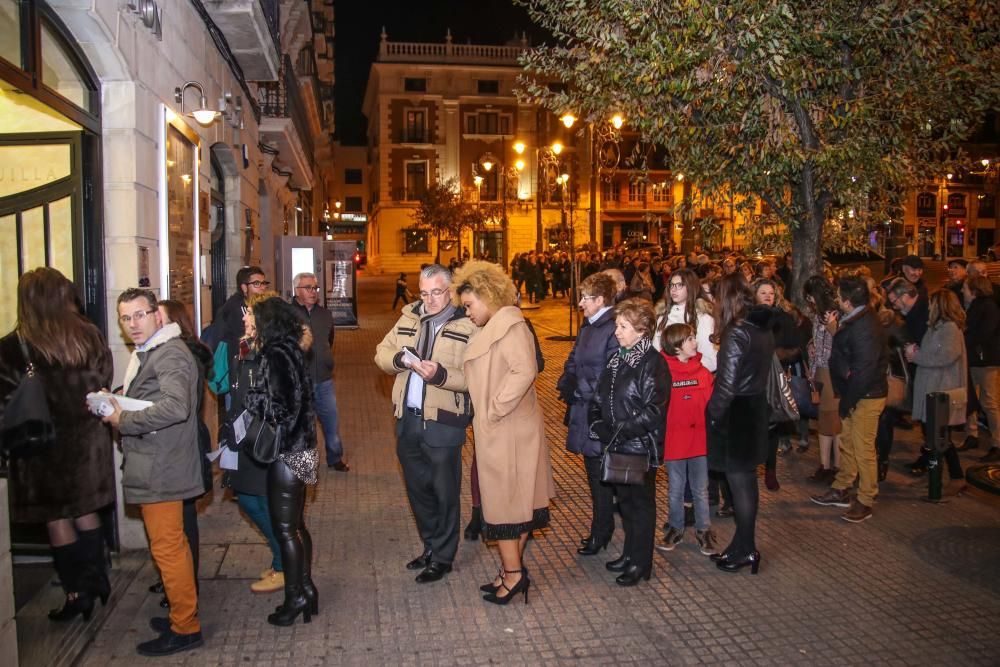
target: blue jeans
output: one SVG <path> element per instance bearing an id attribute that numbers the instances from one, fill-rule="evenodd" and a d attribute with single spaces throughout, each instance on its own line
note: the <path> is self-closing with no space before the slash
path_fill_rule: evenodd
<path id="1" fill-rule="evenodd" d="M 666 461 L 669 484 L 669 505 L 668 522 L 670 527 L 683 533 L 684 527 L 684 494 L 686 485 L 690 485 L 694 503 L 696 530 L 703 531 L 710 528 L 708 497 L 708 479 L 707 456 L 700 456 L 687 459 Z"/>
<path id="2" fill-rule="evenodd" d="M 340 462 L 343 456 L 343 449 L 339 431 L 339 418 L 333 379 L 316 384 L 315 389 L 315 397 L 314 401 L 315 409 L 323 430 L 326 453 L 326 462 L 328 466 Z"/>
<path id="3" fill-rule="evenodd" d="M 238 504 L 264 536 L 272 553 L 272 568 L 277 572 L 283 571 L 281 552 L 273 530 L 270 518 L 267 497 L 241 493 L 237 497 Z"/>

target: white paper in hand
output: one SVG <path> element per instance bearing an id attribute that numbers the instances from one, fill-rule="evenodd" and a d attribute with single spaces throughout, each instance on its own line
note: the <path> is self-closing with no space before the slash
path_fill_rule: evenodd
<path id="1" fill-rule="evenodd" d="M 88 407 L 93 414 L 103 417 L 114 413 L 114 407 L 110 399 L 114 399 L 124 411 L 139 411 L 154 405 L 149 401 L 112 394 L 108 392 L 92 392 L 87 394 L 86 398 Z"/>

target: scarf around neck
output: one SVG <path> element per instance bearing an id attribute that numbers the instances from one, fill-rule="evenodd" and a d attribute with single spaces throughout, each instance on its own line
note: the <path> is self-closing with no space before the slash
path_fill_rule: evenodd
<path id="1" fill-rule="evenodd" d="M 419 357 L 424 360 L 429 359 L 437 331 L 439 331 L 441 326 L 455 315 L 456 307 L 450 303 L 438 313 L 433 315 L 422 315 L 420 318 L 420 330 L 418 334 L 416 349 Z"/>
<path id="2" fill-rule="evenodd" d="M 642 336 L 634 346 L 630 348 L 619 347 L 619 354 L 614 355 L 608 363 L 608 367 L 615 371 L 619 368 L 620 364 L 624 362 L 634 369 L 652 345 L 651 340 L 648 336 Z"/>
<path id="3" fill-rule="evenodd" d="M 139 356 L 139 352 L 146 352 L 174 338 L 180 337 L 181 333 L 180 326 L 176 323 L 170 323 L 162 327 L 154 333 L 146 343 L 133 349 L 125 373 L 123 383 L 123 394 L 127 394 L 130 385 L 138 373 L 141 363 Z"/>

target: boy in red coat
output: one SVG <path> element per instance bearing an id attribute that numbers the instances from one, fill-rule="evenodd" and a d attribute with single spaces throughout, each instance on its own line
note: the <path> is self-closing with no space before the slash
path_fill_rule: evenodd
<path id="1" fill-rule="evenodd" d="M 672 391 L 667 414 L 664 459 L 669 481 L 669 513 L 668 528 L 661 544 L 657 545 L 657 549 L 664 552 L 673 550 L 684 538 L 684 493 L 686 484 L 690 486 L 694 505 L 696 536 L 701 553 L 708 556 L 717 553 L 714 535 L 711 530 L 708 497 L 708 478 L 705 409 L 713 389 L 713 375 L 701 363 L 701 354 L 697 352 L 697 341 L 694 328 L 687 324 L 673 324 L 666 328 L 661 336 L 662 353 L 669 367 L 672 380 Z"/>

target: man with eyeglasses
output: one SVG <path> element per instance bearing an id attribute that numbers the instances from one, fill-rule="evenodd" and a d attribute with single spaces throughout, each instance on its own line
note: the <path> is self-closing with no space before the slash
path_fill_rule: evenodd
<path id="1" fill-rule="evenodd" d="M 131 288 L 124 291 L 117 300 L 120 327 L 136 346 L 124 375 L 123 390 L 126 397 L 149 401 L 153 404 L 141 410 L 124 410 L 112 399 L 114 411 L 102 419 L 120 432 L 124 458 L 122 484 L 126 503 L 139 505 L 149 540 L 151 554 L 160 572 L 170 608 L 169 618 L 156 617 L 150 620 L 150 627 L 160 636 L 137 646 L 137 652 L 147 656 L 167 655 L 202 645 L 193 557 L 183 526 L 183 500 L 204 494 L 201 459 L 198 443 L 198 406 L 202 388 L 197 362 L 181 336 L 180 327 L 175 323 L 164 325 L 157 307 L 157 298 L 151 290 Z"/>
<path id="2" fill-rule="evenodd" d="M 396 421 L 397 455 L 401 464 L 408 497 L 422 543 L 422 553 L 405 565 L 408 570 L 422 570 L 416 578 L 417 584 L 438 581 L 451 570 L 459 541 L 460 520 L 461 454 L 471 416 L 471 405 L 463 369 L 464 356 L 468 343 L 478 330 L 462 309 L 452 304 L 451 271 L 434 263 L 422 269 L 419 279 L 420 302 L 404 307 L 400 318 L 376 348 L 375 363 L 380 369 L 395 377 L 392 393 Z"/>
<path id="3" fill-rule="evenodd" d="M 306 354 L 306 361 L 314 382 L 314 406 L 324 434 L 327 467 L 340 472 L 348 472 L 351 468 L 343 458 L 343 446 L 339 431 L 339 419 L 334 382 L 332 377 L 334 362 L 332 351 L 335 331 L 332 313 L 325 307 L 318 305 L 319 287 L 316 275 L 308 271 L 294 275 L 293 282 L 294 294 L 292 303 L 311 330 L 313 338 L 312 346 Z"/>
<path id="4" fill-rule="evenodd" d="M 219 327 L 217 338 L 220 342 L 226 342 L 228 347 L 228 356 L 232 356 L 238 348 L 239 341 L 245 333 L 244 316 L 247 310 L 247 300 L 250 295 L 265 293 L 270 285 L 263 270 L 258 266 L 246 266 L 238 270 L 236 277 L 237 290 L 223 305 L 215 316 L 213 325 Z M 236 367 L 230 367 L 230 386 L 236 379 Z"/>

